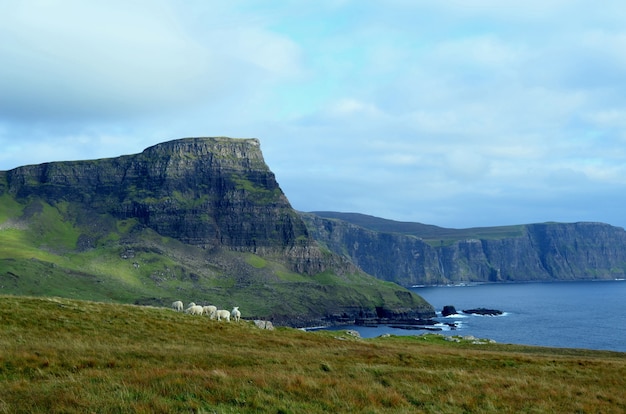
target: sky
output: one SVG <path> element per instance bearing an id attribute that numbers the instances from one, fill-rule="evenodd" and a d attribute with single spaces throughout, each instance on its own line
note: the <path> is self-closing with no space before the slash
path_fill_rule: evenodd
<path id="1" fill-rule="evenodd" d="M 356 212 L 389 219 L 458 228 L 536 223 L 594 221 L 626 228 L 626 4 L 621 0 L 590 1 L 584 0 L 367 0 L 241 0 L 217 1 L 195 0 L 0 0 L 0 170 L 47 162 L 106 158 L 138 153 L 155 144 L 184 137 L 217 136 L 260 139 L 264 159 L 296 210 Z"/>

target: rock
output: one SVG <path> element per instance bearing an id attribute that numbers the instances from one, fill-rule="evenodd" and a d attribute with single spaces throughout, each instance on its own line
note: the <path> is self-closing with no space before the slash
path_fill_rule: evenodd
<path id="1" fill-rule="evenodd" d="M 454 306 L 450 305 L 446 305 L 445 307 L 444 305 L 442 312 L 442 316 L 446 317 L 452 315 L 457 314 L 457 312 Z"/>
<path id="2" fill-rule="evenodd" d="M 274 330 L 274 327 L 271 321 L 258 320 L 254 320 L 254 324 L 259 328 L 262 329 L 270 330 Z"/>
<path id="3" fill-rule="evenodd" d="M 463 310 L 463 313 L 469 314 L 473 314 L 489 316 L 496 316 L 501 315 L 504 313 L 502 311 L 494 309 L 480 308 L 474 308 L 476 309 L 471 309 Z"/>

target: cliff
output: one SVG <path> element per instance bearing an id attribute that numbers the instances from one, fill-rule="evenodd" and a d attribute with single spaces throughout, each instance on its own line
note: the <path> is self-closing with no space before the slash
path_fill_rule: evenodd
<path id="1" fill-rule="evenodd" d="M 232 140 L 226 138 L 198 139 L 191 138 L 173 141 L 150 147 L 140 154 L 92 161 L 58 162 L 16 168 L 6 173 L 6 191 L 21 200 L 36 196 L 52 204 L 63 202 L 77 203 L 93 212 L 111 215 L 117 219 L 137 219 L 140 223 L 162 235 L 175 238 L 184 243 L 206 247 L 225 246 L 237 250 L 253 251 L 266 248 L 305 248 L 311 245 L 307 230 L 290 205 L 264 161 L 256 139 Z M 319 256 L 310 261 L 301 263 L 306 273 L 320 270 Z"/>
<path id="2" fill-rule="evenodd" d="M 415 223 L 401 223 L 355 214 L 320 212 L 315 214 L 302 214 L 314 237 L 331 250 L 349 259 L 368 273 L 381 279 L 395 282 L 405 286 L 443 284 L 469 282 L 498 282 L 586 280 L 623 278 L 626 274 L 626 232 L 621 228 L 601 223 L 548 223 L 492 228 L 466 229 L 447 229 Z"/>
<path id="3" fill-rule="evenodd" d="M 186 138 L 155 145 L 138 154 L 96 160 L 56 162 L 21 167 L 0 173 L 0 283 L 9 292 L 103 297 L 118 301 L 163 305 L 175 299 L 223 303 L 223 307 L 237 305 L 258 317 L 273 317 L 276 321 L 290 323 L 313 321 L 322 318 L 351 318 L 367 314 L 386 313 L 402 315 L 433 316 L 433 308 L 419 297 L 399 287 L 385 284 L 364 273 L 345 258 L 321 250 L 297 212 L 293 210 L 263 158 L 258 139 Z"/>

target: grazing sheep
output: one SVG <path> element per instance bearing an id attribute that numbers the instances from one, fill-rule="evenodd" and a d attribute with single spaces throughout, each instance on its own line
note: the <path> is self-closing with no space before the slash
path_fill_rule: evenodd
<path id="1" fill-rule="evenodd" d="M 232 311 L 231 310 L 231 315 L 237 323 L 238 322 L 239 322 L 241 316 L 241 312 L 239 311 L 238 307 L 234 307 Z"/>
<path id="2" fill-rule="evenodd" d="M 217 307 L 212 305 L 208 305 L 203 307 L 203 313 L 204 315 L 208 315 L 211 318 L 209 319 L 214 319 L 215 317 L 215 312 L 217 311 Z"/>
<path id="3" fill-rule="evenodd" d="M 198 305 L 194 305 L 187 308 L 185 312 L 188 313 L 192 315 L 202 315 L 203 311 L 203 307 Z"/>
<path id="4" fill-rule="evenodd" d="M 179 300 L 174 302 L 173 301 L 172 305 L 171 305 L 174 310 L 179 312 L 183 311 L 183 302 Z"/>
<path id="5" fill-rule="evenodd" d="M 216 312 L 217 320 L 220 321 L 223 319 L 226 319 L 226 321 L 230 321 L 230 317 L 231 315 L 229 311 L 227 310 L 217 310 Z"/>

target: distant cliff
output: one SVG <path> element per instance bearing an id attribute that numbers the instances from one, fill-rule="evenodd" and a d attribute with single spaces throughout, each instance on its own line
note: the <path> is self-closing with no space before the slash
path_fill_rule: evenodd
<path id="1" fill-rule="evenodd" d="M 601 223 L 547 223 L 505 227 L 455 230 L 422 225 L 418 223 L 402 223 L 356 214 L 322 212 L 315 214 L 302 213 L 313 236 L 332 251 L 344 256 L 367 272 L 381 279 L 395 282 L 405 286 L 443 284 L 465 282 L 497 282 L 607 279 L 622 278 L 626 276 L 626 233 L 624 229 Z"/>
<path id="2" fill-rule="evenodd" d="M 425 300 L 398 286 L 386 284 L 366 274 L 344 257 L 321 250 L 297 212 L 293 210 L 263 158 L 258 140 L 214 137 L 180 139 L 155 145 L 138 154 L 95 160 L 58 162 L 24 166 L 0 173 L 0 286 L 6 292 L 20 294 L 56 294 L 83 297 L 102 297 L 148 304 L 164 304 L 180 298 L 209 303 L 222 302 L 224 307 L 239 304 L 243 312 L 293 324 L 298 320 L 305 324 L 320 318 L 348 319 L 365 315 L 432 316 L 435 312 Z"/>

